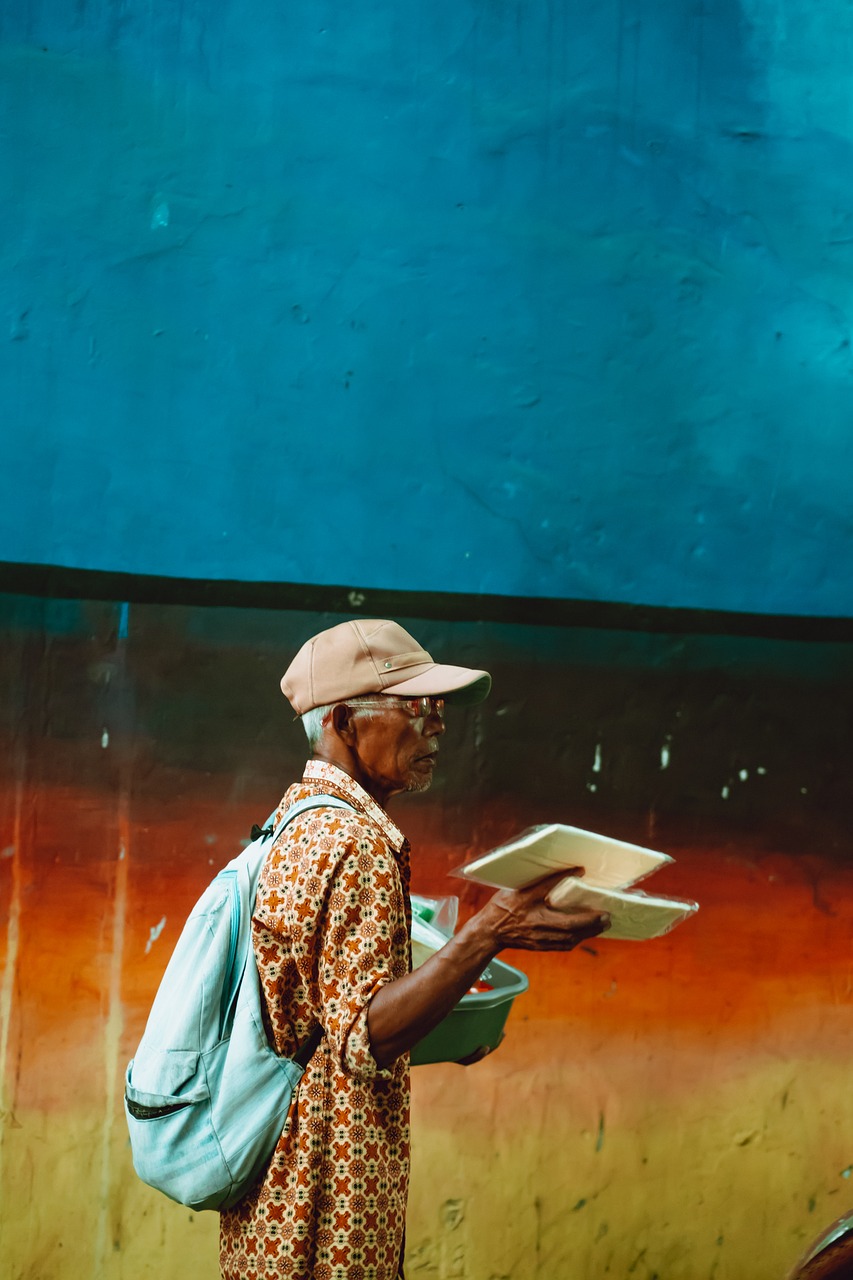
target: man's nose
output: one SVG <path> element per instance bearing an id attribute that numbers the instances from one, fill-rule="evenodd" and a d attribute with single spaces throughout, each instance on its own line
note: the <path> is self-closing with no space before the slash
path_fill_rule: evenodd
<path id="1" fill-rule="evenodd" d="M 423 732 L 425 736 L 438 736 L 442 734 L 446 731 L 446 726 L 444 721 L 440 715 L 436 712 L 431 712 L 425 719 Z"/>

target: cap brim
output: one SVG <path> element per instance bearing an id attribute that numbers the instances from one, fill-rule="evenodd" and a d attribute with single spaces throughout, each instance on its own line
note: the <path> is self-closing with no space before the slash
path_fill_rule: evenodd
<path id="1" fill-rule="evenodd" d="M 429 670 L 402 682 L 385 686 L 382 693 L 406 696 L 418 696 L 422 695 L 443 696 L 447 702 L 456 705 L 474 705 L 483 701 L 488 696 L 492 683 L 490 674 L 484 671 L 435 663 Z"/>

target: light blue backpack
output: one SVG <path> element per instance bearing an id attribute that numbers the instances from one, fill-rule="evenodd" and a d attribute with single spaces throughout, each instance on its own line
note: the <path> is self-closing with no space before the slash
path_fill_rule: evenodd
<path id="1" fill-rule="evenodd" d="M 216 876 L 196 905 L 182 931 L 159 988 L 139 1047 L 126 1072 L 125 1106 L 135 1169 L 140 1178 L 176 1201 L 196 1210 L 230 1208 L 256 1180 L 279 1139 L 294 1090 L 323 1034 L 318 1026 L 293 1061 L 278 1056 L 269 1044 L 262 1017 L 260 982 L 251 940 L 251 921 L 259 877 L 267 853 L 286 825 L 307 809 L 322 807 L 353 808 L 336 797 L 315 794 L 291 807 L 274 832 L 270 826 Z"/>

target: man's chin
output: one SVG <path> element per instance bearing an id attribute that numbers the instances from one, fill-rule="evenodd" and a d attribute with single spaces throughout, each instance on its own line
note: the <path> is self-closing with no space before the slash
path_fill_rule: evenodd
<path id="1" fill-rule="evenodd" d="M 423 776 L 410 777 L 407 789 L 408 793 L 421 793 L 427 791 L 430 787 L 432 783 L 432 775 L 430 773 Z"/>

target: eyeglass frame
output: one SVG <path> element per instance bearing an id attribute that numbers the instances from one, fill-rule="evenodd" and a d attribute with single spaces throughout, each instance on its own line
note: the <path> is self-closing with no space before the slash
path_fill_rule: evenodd
<path id="1" fill-rule="evenodd" d="M 413 719 L 435 716 L 443 723 L 445 716 L 446 700 L 443 696 L 431 695 L 424 695 L 408 697 L 388 694 L 374 697 L 368 696 L 363 699 L 357 697 L 334 704 L 355 708 L 387 708 L 392 707 L 409 710 Z"/>

